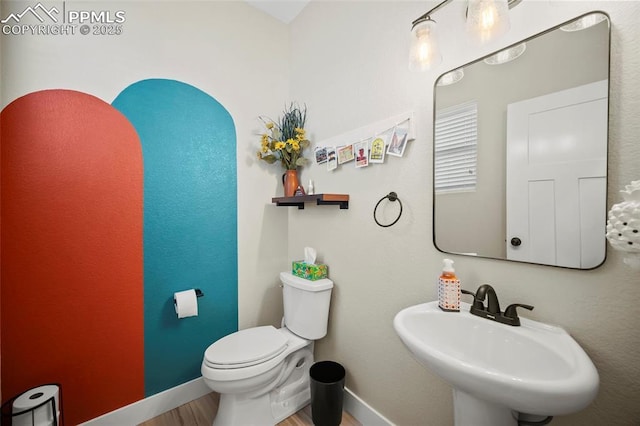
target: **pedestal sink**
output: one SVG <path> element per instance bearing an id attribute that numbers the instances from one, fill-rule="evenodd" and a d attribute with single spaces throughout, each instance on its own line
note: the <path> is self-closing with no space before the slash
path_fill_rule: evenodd
<path id="1" fill-rule="evenodd" d="M 399 312 L 394 318 L 394 328 L 402 341 L 418 361 L 450 383 L 454 389 L 454 417 L 456 426 L 516 426 L 519 414 L 546 417 L 573 413 L 581 410 L 591 403 L 597 394 L 599 383 L 598 373 L 589 357 L 578 344 L 564 329 L 521 317 L 521 326 L 509 326 L 469 314 L 470 304 L 462 303 L 460 312 L 445 312 L 438 308 L 437 301 L 409 307 Z"/>

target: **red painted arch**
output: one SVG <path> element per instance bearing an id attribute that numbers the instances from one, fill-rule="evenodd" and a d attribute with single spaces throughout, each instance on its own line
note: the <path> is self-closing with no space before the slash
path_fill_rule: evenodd
<path id="1" fill-rule="evenodd" d="M 1 330 L 2 394 L 4 399 L 43 383 L 58 382 L 62 384 L 65 424 L 76 424 L 144 398 L 143 358 L 143 272 L 142 241 L 143 177 L 141 148 L 137 134 L 126 118 L 108 104 L 93 96 L 69 90 L 47 90 L 29 94 L 14 101 L 0 113 L 1 175 Z"/>

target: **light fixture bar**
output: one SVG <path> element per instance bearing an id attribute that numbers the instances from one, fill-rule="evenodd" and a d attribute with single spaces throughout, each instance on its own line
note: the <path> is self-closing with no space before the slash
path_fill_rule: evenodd
<path id="1" fill-rule="evenodd" d="M 430 15 L 448 3 L 452 1 L 453 0 L 445 0 L 440 3 L 424 14 L 412 22 L 412 28 L 416 26 L 418 24 L 425 21 L 430 19 Z"/>
<path id="2" fill-rule="evenodd" d="M 453 0 L 444 0 L 433 8 L 416 19 L 412 23 L 412 28 L 419 23 L 430 19 L 430 15 L 448 3 Z M 514 7 L 519 4 L 523 0 L 508 0 L 508 8 L 510 9 Z"/>

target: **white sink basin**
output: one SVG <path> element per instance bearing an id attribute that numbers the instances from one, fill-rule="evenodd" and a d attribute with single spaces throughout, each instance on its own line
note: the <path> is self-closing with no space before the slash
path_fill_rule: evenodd
<path id="1" fill-rule="evenodd" d="M 461 312 L 445 312 L 439 309 L 436 301 L 409 307 L 399 312 L 394 319 L 394 328 L 403 342 L 418 360 L 451 384 L 454 388 L 481 400 L 522 413 L 549 416 L 568 414 L 584 409 L 596 396 L 599 384 L 598 374 L 591 360 L 577 343 L 564 329 L 527 319 L 521 317 L 521 326 L 510 326 L 469 314 L 470 304 L 462 303 Z"/>

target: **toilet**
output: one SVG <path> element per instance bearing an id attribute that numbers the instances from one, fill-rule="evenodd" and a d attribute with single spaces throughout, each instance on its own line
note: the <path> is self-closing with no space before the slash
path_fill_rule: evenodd
<path id="1" fill-rule="evenodd" d="M 309 369 L 313 363 L 313 341 L 326 336 L 330 301 L 333 282 L 328 279 L 312 281 L 297 277 L 288 272 L 281 272 L 280 277 L 283 287 L 284 316 L 281 328 L 262 326 L 244 329 L 221 338 L 206 349 L 201 368 L 203 378 L 208 387 L 220 394 L 219 408 L 212 426 L 251 425 L 273 425 L 292 415 L 310 402 Z"/>

